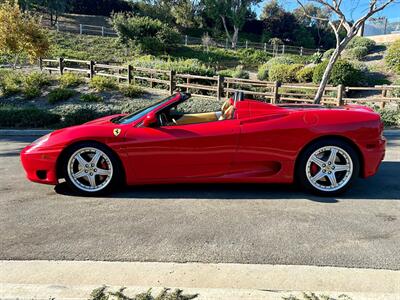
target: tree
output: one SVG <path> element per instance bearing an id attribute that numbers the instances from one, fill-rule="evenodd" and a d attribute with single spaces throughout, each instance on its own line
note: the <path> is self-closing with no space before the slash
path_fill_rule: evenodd
<path id="1" fill-rule="evenodd" d="M 49 42 L 47 36 L 42 28 L 40 24 L 40 20 L 26 12 L 22 12 L 18 4 L 17 3 L 13 4 L 8 1 L 0 4 L 0 52 L 10 54 L 15 56 L 14 69 L 16 66 L 21 54 L 26 53 L 31 60 L 32 61 L 40 57 L 45 55 L 49 48 Z"/>
<path id="2" fill-rule="evenodd" d="M 232 48 L 236 48 L 237 42 L 238 42 L 239 32 L 242 29 L 251 6 L 260 2 L 260 0 L 204 0 L 205 8 L 207 15 L 216 20 L 219 19 L 221 20 L 227 37 L 231 44 Z M 231 24 L 233 28 L 233 32 L 231 35 L 229 28 L 229 24 Z"/>
<path id="3" fill-rule="evenodd" d="M 370 17 L 386 8 L 390 4 L 395 2 L 395 0 L 371 0 L 366 13 L 356 21 L 351 22 L 342 10 L 342 0 L 309 0 L 309 2 L 313 2 L 318 4 L 328 10 L 331 15 L 330 17 L 311 16 L 302 0 L 296 0 L 305 13 L 308 17 L 322 21 L 328 22 L 334 33 L 336 38 L 336 47 L 334 52 L 331 57 L 323 75 L 319 87 L 315 96 L 314 102 L 318 104 L 320 103 L 334 66 L 339 57 L 350 41 L 354 38 Z M 346 35 L 342 37 L 340 36 L 340 32 L 344 27 Z"/>
<path id="4" fill-rule="evenodd" d="M 185 28 L 192 28 L 201 23 L 201 20 L 199 16 L 199 4 L 191 0 L 177 0 L 174 6 L 172 7 L 171 12 L 172 15 L 175 19 L 175 23 Z"/>

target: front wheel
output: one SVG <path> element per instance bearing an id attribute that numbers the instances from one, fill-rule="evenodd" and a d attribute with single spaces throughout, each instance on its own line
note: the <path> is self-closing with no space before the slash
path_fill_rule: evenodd
<path id="1" fill-rule="evenodd" d="M 63 165 L 64 172 L 66 181 L 69 187 L 80 194 L 89 195 L 97 195 L 106 193 L 111 191 L 118 181 L 118 174 L 120 173 L 119 166 L 114 154 L 106 147 L 100 144 L 87 142 L 74 146 L 67 151 Z"/>
<path id="2" fill-rule="evenodd" d="M 346 142 L 336 139 L 327 139 L 316 142 L 307 148 L 299 159 L 297 167 L 297 180 L 304 189 L 313 193 L 325 196 L 337 195 L 347 190 L 359 174 L 360 165 L 358 156 L 355 150 Z"/>

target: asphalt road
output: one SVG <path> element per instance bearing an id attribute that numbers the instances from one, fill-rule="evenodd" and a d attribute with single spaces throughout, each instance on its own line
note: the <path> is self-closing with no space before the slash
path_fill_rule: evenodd
<path id="1" fill-rule="evenodd" d="M 357 181 L 351 191 L 339 198 L 321 198 L 302 193 L 293 186 L 283 185 L 187 185 L 139 187 L 126 189 L 106 198 L 84 198 L 70 195 L 63 185 L 57 188 L 31 183 L 25 179 L 23 170 L 19 162 L 19 151 L 34 138 L 0 138 L 0 260 L 105 260 L 112 261 L 217 262 L 311 265 L 400 269 L 400 136 L 389 138 L 387 157 L 378 175 L 369 179 Z"/>

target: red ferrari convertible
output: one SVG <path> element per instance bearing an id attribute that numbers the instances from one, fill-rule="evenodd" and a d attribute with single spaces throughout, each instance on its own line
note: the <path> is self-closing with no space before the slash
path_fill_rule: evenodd
<path id="1" fill-rule="evenodd" d="M 225 102 L 220 111 L 204 113 L 186 113 L 182 104 L 190 98 L 190 94 L 178 93 L 130 115 L 115 115 L 102 118 L 81 125 L 58 130 L 40 138 L 24 149 L 21 154 L 22 164 L 30 181 L 56 185 L 63 177 L 71 188 L 82 194 L 93 195 L 110 191 L 120 183 L 131 185 L 169 183 L 214 183 L 219 182 L 288 183 L 297 182 L 308 191 L 324 195 L 332 195 L 345 191 L 357 177 L 368 177 L 376 173 L 385 153 L 385 140 L 383 136 L 383 125 L 378 114 L 366 107 L 351 105 L 333 108 L 316 105 L 273 105 L 244 98 L 242 93 L 237 93 L 234 98 Z"/>

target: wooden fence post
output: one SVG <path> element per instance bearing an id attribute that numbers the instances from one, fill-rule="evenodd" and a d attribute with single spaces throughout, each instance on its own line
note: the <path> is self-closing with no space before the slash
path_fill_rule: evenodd
<path id="1" fill-rule="evenodd" d="M 59 32 L 60 28 L 59 26 L 59 22 L 57 20 L 56 25 L 56 32 Z"/>
<path id="2" fill-rule="evenodd" d="M 217 100 L 220 101 L 221 99 L 221 95 L 223 94 L 224 88 L 224 77 L 223 77 L 220 75 L 218 75 L 217 78 Z"/>
<path id="3" fill-rule="evenodd" d="M 175 81 L 175 72 L 176 71 L 172 70 L 169 73 L 169 89 L 170 95 L 172 95 L 175 89 L 176 84 Z"/>
<path id="4" fill-rule="evenodd" d="M 58 60 L 59 64 L 59 69 L 60 75 L 63 75 L 64 71 L 64 60 L 61 56 Z"/>
<path id="5" fill-rule="evenodd" d="M 300 47 L 300 54 L 302 57 L 303 53 L 303 47 Z"/>
<path id="6" fill-rule="evenodd" d="M 384 85 L 382 91 L 382 98 L 386 98 L 387 96 L 387 92 L 386 85 Z M 380 105 L 380 107 L 382 110 L 385 106 L 386 102 L 384 101 L 382 101 Z"/>
<path id="7" fill-rule="evenodd" d="M 267 43 L 264 43 L 264 52 L 268 51 L 267 50 Z"/>
<path id="8" fill-rule="evenodd" d="M 228 49 L 228 38 L 226 38 L 225 43 L 225 49 Z"/>
<path id="9" fill-rule="evenodd" d="M 283 43 L 282 48 L 282 53 L 284 56 L 285 52 L 285 46 Z"/>
<path id="10" fill-rule="evenodd" d="M 105 32 L 104 26 L 103 25 L 101 28 L 102 35 L 104 38 Z"/>
<path id="11" fill-rule="evenodd" d="M 132 65 L 128 65 L 128 69 L 127 67 L 128 72 L 127 76 L 128 84 L 131 84 L 132 82 L 132 72 L 133 70 Z"/>
<path id="12" fill-rule="evenodd" d="M 93 78 L 95 74 L 95 63 L 94 61 L 90 61 L 89 66 L 89 75 L 90 79 L 94 79 Z"/>
<path id="13" fill-rule="evenodd" d="M 246 49 L 248 49 L 248 41 L 247 39 L 245 45 Z"/>
<path id="14" fill-rule="evenodd" d="M 43 70 L 43 60 L 40 56 L 39 61 L 39 67 L 42 72 Z"/>
<path id="15" fill-rule="evenodd" d="M 84 34 L 83 33 L 83 24 L 80 24 L 80 35 Z"/>
<path id="16" fill-rule="evenodd" d="M 185 46 L 188 46 L 188 37 L 189 36 L 185 35 Z"/>
<path id="17" fill-rule="evenodd" d="M 337 101 L 338 101 L 337 105 L 340 106 L 344 105 L 343 97 L 344 93 L 344 86 L 341 84 L 337 86 Z"/>
<path id="18" fill-rule="evenodd" d="M 273 92 L 273 97 L 271 99 L 271 103 L 274 104 L 279 103 L 280 99 L 279 94 L 279 89 L 280 85 L 281 85 L 279 81 L 275 81 L 274 83 Z"/>

